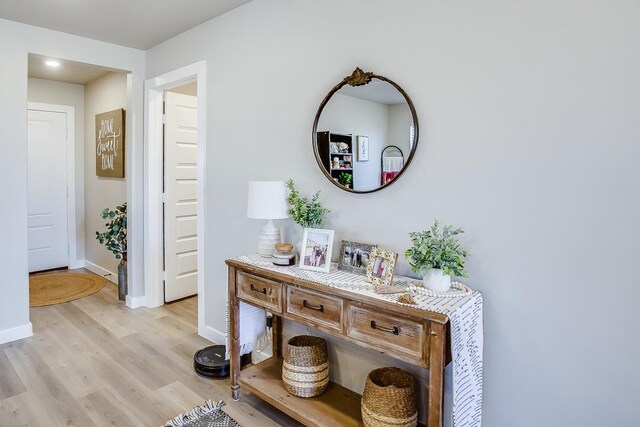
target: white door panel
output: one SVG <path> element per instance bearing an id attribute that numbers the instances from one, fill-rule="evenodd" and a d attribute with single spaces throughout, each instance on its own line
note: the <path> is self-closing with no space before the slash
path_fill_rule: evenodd
<path id="1" fill-rule="evenodd" d="M 165 162 L 164 166 L 166 199 L 165 208 L 165 301 L 167 302 L 197 294 L 197 98 L 193 96 L 166 92 L 166 110 L 167 122 L 165 126 Z"/>
<path id="2" fill-rule="evenodd" d="M 29 272 L 68 266 L 67 231 L 66 150 L 67 133 L 66 126 L 66 113 L 28 110 L 28 246 Z"/>

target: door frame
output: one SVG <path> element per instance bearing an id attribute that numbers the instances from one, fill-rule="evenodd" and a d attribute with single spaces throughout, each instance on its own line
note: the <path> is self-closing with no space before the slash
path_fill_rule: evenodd
<path id="1" fill-rule="evenodd" d="M 198 292 L 198 333 L 206 337 L 205 318 L 205 279 L 206 275 L 205 250 L 206 231 L 205 227 L 206 209 L 205 189 L 206 133 L 206 61 L 200 61 L 145 81 L 145 164 L 144 201 L 145 209 L 144 256 L 145 298 L 147 307 L 156 307 L 164 304 L 163 273 L 164 242 L 163 229 L 163 207 L 162 194 L 164 176 L 163 171 L 163 111 L 164 91 L 195 80 L 197 84 L 197 118 L 198 122 L 197 141 L 197 195 L 198 199 L 197 216 L 197 226 L 198 240 L 197 244 Z"/>
<path id="2" fill-rule="evenodd" d="M 78 240 L 84 243 L 84 234 L 82 230 L 78 234 L 76 216 L 76 203 L 82 206 L 84 205 L 84 199 L 82 194 L 76 201 L 76 175 L 75 171 L 76 167 L 75 154 L 75 107 L 66 105 L 53 104 L 34 102 L 28 102 L 28 110 L 61 113 L 66 113 L 66 139 L 65 143 L 66 147 L 66 175 L 67 197 L 67 238 L 68 248 L 67 257 L 69 269 L 82 268 L 85 261 L 78 259 Z"/>

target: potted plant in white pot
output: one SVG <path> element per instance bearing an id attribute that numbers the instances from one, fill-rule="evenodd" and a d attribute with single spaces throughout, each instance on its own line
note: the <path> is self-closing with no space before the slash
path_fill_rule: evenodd
<path id="1" fill-rule="evenodd" d="M 459 228 L 455 229 L 450 225 L 444 225 L 441 230 L 437 219 L 430 229 L 420 232 L 410 232 L 410 236 L 413 246 L 404 253 L 409 262 L 413 271 L 423 276 L 423 284 L 429 289 L 436 291 L 448 291 L 451 286 L 451 275 L 462 277 L 469 277 L 463 267 L 465 260 L 468 255 L 467 251 L 461 248 L 456 236 L 464 232 Z"/>
<path id="2" fill-rule="evenodd" d="M 115 258 L 120 260 L 118 267 L 118 288 L 120 300 L 125 300 L 127 291 L 127 204 L 126 201 L 123 205 L 116 206 L 115 211 L 108 208 L 103 209 L 101 213 L 101 218 L 107 220 L 106 225 L 107 231 L 101 233 L 96 230 L 96 239 L 114 254 Z"/>

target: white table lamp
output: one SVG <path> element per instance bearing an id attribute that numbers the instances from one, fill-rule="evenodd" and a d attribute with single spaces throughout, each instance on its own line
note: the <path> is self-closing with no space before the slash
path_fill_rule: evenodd
<path id="1" fill-rule="evenodd" d="M 247 214 L 247 218 L 258 219 L 266 219 L 267 222 L 260 232 L 258 240 L 258 254 L 264 257 L 271 257 L 275 244 L 280 243 L 280 231 L 273 222 L 274 219 L 281 219 L 288 218 L 287 210 L 287 204 L 285 198 L 285 186 L 283 181 L 251 181 L 249 184 Z"/>

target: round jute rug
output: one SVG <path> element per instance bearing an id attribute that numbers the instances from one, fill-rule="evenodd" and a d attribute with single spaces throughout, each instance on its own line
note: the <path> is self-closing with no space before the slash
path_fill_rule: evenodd
<path id="1" fill-rule="evenodd" d="M 30 298 L 30 307 L 37 307 L 63 303 L 79 299 L 88 296 L 97 292 L 103 288 L 108 280 L 104 278 L 96 275 L 88 274 L 65 272 L 48 273 L 30 276 L 29 280 Z"/>

